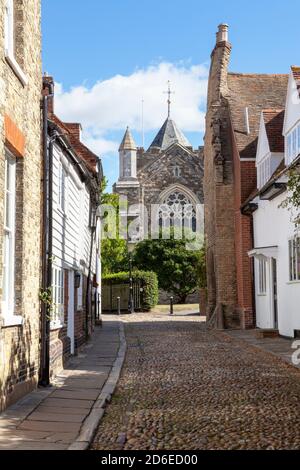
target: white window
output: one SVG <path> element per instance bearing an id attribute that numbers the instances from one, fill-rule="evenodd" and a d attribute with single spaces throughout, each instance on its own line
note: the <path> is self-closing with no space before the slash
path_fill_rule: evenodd
<path id="1" fill-rule="evenodd" d="M 300 123 L 298 123 L 298 125 L 287 135 L 286 140 L 286 162 L 287 164 L 291 164 L 296 157 L 300 154 Z"/>
<path id="2" fill-rule="evenodd" d="M 14 313 L 15 283 L 15 231 L 16 209 L 16 160 L 10 153 L 6 152 L 5 159 L 5 190 L 4 195 L 5 205 L 4 228 L 4 244 L 3 251 L 4 255 L 3 266 L 3 312 L 5 317 L 13 317 Z"/>
<path id="3" fill-rule="evenodd" d="M 259 260 L 259 284 L 258 289 L 259 287 L 259 295 L 266 295 L 267 285 L 267 263 L 266 259 L 262 258 L 260 259 Z"/>
<path id="4" fill-rule="evenodd" d="M 60 161 L 59 165 L 58 182 L 58 202 L 59 208 L 63 211 L 61 212 L 65 212 L 66 206 L 66 172 L 64 167 L 62 163 Z"/>
<path id="5" fill-rule="evenodd" d="M 83 277 L 81 273 L 80 278 L 80 284 L 78 288 L 77 289 L 77 310 L 81 310 L 83 305 L 83 301 L 82 303 L 83 297 Z"/>
<path id="6" fill-rule="evenodd" d="M 5 53 L 7 56 L 14 57 L 14 0 L 6 0 L 5 13 Z"/>
<path id="7" fill-rule="evenodd" d="M 258 179 L 259 189 L 263 187 L 269 180 L 271 177 L 271 157 L 266 157 L 258 166 Z"/>
<path id="8" fill-rule="evenodd" d="M 289 241 L 289 271 L 290 281 L 299 281 L 300 279 L 300 237 L 295 237 L 294 239 L 290 240 Z"/>
<path id="9" fill-rule="evenodd" d="M 6 59 L 9 64 L 23 85 L 25 86 L 28 82 L 27 78 L 20 66 L 15 58 L 15 27 L 14 0 L 5 0 L 5 16 L 4 21 L 5 49 L 5 53 Z"/>
<path id="10" fill-rule="evenodd" d="M 64 322 L 64 270 L 57 267 L 53 267 L 52 274 L 52 297 L 53 305 L 51 317 L 51 322 L 52 328 L 59 327 L 63 326 Z"/>

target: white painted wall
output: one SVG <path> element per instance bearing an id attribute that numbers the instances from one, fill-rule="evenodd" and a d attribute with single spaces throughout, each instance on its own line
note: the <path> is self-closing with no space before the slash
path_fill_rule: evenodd
<path id="1" fill-rule="evenodd" d="M 278 325 L 280 334 L 289 337 L 293 337 L 295 330 L 300 330 L 300 282 L 289 282 L 289 250 L 288 241 L 295 235 L 295 227 L 291 219 L 291 214 L 287 209 L 279 208 L 279 206 L 286 196 L 286 193 L 283 194 L 271 201 L 259 201 L 259 209 L 253 214 L 254 224 L 254 244 L 255 248 L 272 246 L 278 246 L 277 263 L 278 293 Z M 258 260 L 255 260 L 256 302 L 257 326 L 261 328 L 274 328 L 272 306 L 273 305 L 272 292 L 271 259 L 268 259 L 267 292 L 267 296 L 262 296 L 258 295 Z"/>

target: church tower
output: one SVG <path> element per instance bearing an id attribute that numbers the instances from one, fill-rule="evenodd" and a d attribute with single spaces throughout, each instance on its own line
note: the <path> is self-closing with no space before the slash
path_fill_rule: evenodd
<path id="1" fill-rule="evenodd" d="M 114 193 L 119 195 L 121 208 L 120 209 L 120 216 L 126 216 L 126 221 L 132 222 L 139 219 L 140 213 L 140 184 L 137 175 L 137 147 L 128 126 L 119 148 L 119 177 L 117 182 L 113 186 Z M 129 236 L 129 243 L 133 243 L 137 239 L 138 235 L 137 233 L 135 237 Z M 124 222 L 124 226 L 127 226 L 127 222 Z"/>
<path id="2" fill-rule="evenodd" d="M 127 127 L 124 137 L 119 148 L 119 181 L 129 181 L 137 178 L 137 148 L 135 142 L 129 129 L 129 127 Z"/>

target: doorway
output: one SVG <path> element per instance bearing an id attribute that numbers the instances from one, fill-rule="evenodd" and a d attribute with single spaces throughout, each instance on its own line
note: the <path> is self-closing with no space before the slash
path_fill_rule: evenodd
<path id="1" fill-rule="evenodd" d="M 272 265 L 272 278 L 273 298 L 273 317 L 274 329 L 278 329 L 278 299 L 277 278 L 277 260 L 273 257 L 271 261 Z"/>

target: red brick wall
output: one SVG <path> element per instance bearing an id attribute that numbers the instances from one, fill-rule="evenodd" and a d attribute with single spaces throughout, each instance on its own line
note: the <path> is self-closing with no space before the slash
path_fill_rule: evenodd
<path id="1" fill-rule="evenodd" d="M 241 213 L 241 205 L 256 188 L 256 172 L 255 161 L 242 161 L 237 150 L 235 144 L 233 147 L 234 170 L 235 192 L 235 252 L 236 262 L 237 284 L 237 307 L 241 317 L 241 323 L 244 328 L 250 328 L 255 326 L 255 311 L 253 299 L 253 268 L 252 261 L 247 254 L 253 247 L 252 220 L 251 216 L 246 216 Z"/>

